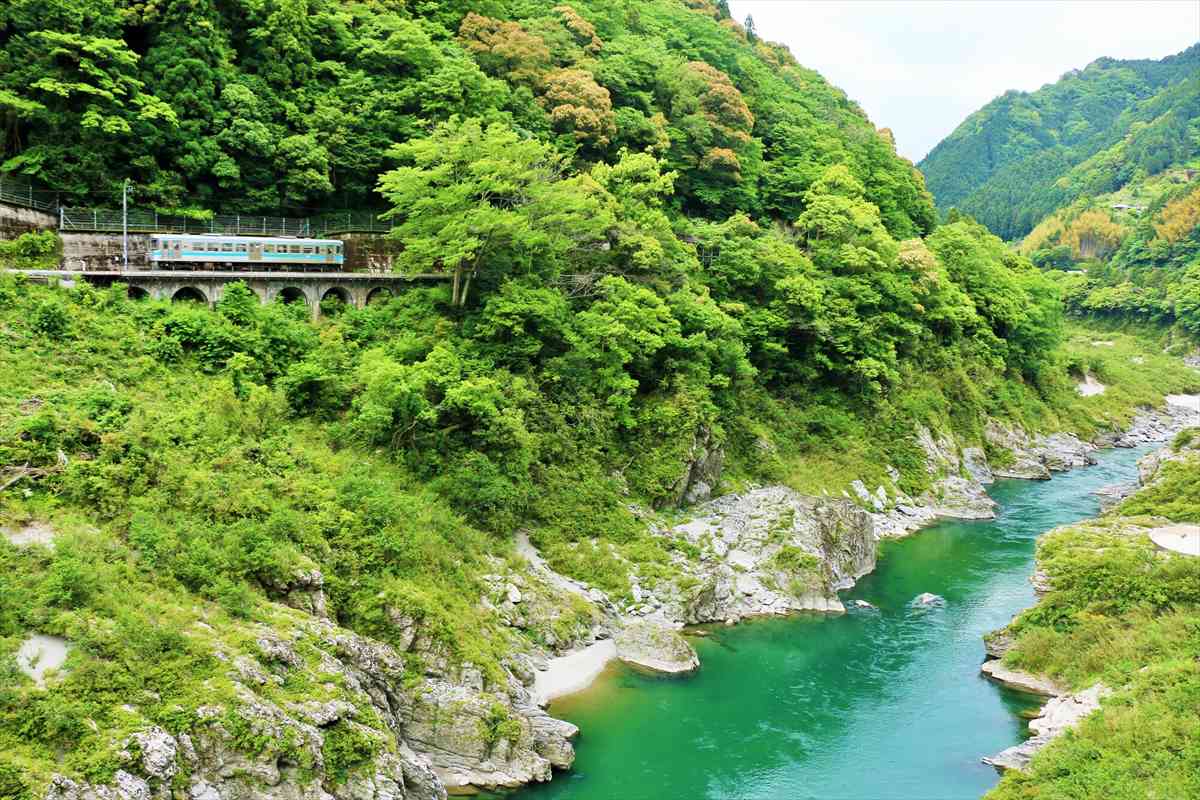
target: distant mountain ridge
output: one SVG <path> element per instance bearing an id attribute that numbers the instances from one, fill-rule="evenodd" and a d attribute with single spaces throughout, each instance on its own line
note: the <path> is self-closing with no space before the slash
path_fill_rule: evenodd
<path id="1" fill-rule="evenodd" d="M 1104 57 L 1031 93 L 1009 91 L 972 114 L 918 164 L 941 211 L 954 207 L 970 214 L 1007 240 L 1023 237 L 1046 215 L 1082 196 L 1116 191 L 1133 179 L 1150 175 L 1200 154 L 1200 43 L 1160 60 L 1120 60 Z"/>

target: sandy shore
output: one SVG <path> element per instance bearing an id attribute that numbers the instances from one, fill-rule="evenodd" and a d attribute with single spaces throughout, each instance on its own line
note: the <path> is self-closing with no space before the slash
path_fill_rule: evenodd
<path id="1" fill-rule="evenodd" d="M 598 677 L 608 663 L 616 657 L 616 647 L 612 639 L 605 639 L 596 642 L 579 651 L 549 660 L 547 669 L 536 674 L 535 681 L 532 692 L 537 703 L 544 706 L 553 699 L 585 689 Z"/>

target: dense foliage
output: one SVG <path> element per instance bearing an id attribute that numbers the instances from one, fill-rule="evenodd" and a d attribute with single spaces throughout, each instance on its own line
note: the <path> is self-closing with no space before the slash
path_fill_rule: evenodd
<path id="1" fill-rule="evenodd" d="M 670 578 L 671 545 L 646 527 L 678 507 L 699 452 L 723 451 L 726 486 L 770 479 L 810 491 L 839 491 L 855 478 L 915 493 L 932 481 L 914 433 L 926 425 L 977 443 L 987 415 L 1038 428 L 1094 429 L 1195 380 L 1159 354 L 1123 346 L 1109 358 L 1066 339 L 1059 288 L 1052 279 L 970 218 L 938 226 L 920 175 L 841 93 L 705 1 L 447 2 L 17 0 L 0 6 L 0 104 L 3 165 L 82 199 L 104 200 L 129 176 L 142 203 L 251 211 L 320 203 L 378 206 L 394 223 L 400 271 L 444 271 L 450 279 L 359 310 L 329 305 L 316 325 L 301 308 L 261 304 L 246 286 L 229 284 L 216 308 L 128 299 L 122 288 L 48 287 L 0 276 L 0 464 L 5 467 L 0 524 L 50 524 L 62 532 L 54 548 L 0 546 L 0 783 L 57 770 L 102 781 L 111 777 L 116 733 L 151 722 L 171 727 L 231 686 L 205 635 L 183 636 L 204 616 L 220 637 L 251 621 L 269 624 L 300 577 L 320 570 L 334 621 L 372 637 L 394 639 L 393 611 L 421 620 L 451 658 L 476 664 L 489 682 L 516 635 L 545 642 L 579 622 L 567 608 L 548 630 L 507 631 L 480 604 L 481 576 L 511 551 L 511 533 L 525 528 L 555 568 L 625 599 L 632 569 L 643 587 Z M 67 675 L 53 692 L 37 691 L 13 669 L 12 651 L 29 630 L 65 635 L 77 644 Z M 1145 366 L 1140 384 L 1081 399 L 1070 376 L 1084 369 L 1119 384 L 1134 352 Z M 56 238 L 35 234 L 0 248 L 4 264 L 33 265 L 56 254 Z M 340 760 L 360 758 L 359 742 L 337 744 Z"/>
<path id="2" fill-rule="evenodd" d="M 796 62 L 785 48 L 749 38 L 725 13 L 704 2 L 587 0 L 569 6 L 534 0 L 493 0 L 487 3 L 311 0 L 253 0 L 147 3 L 125 0 L 13 0 L 0 7 L 0 169 L 25 174 L 77 200 L 110 201 L 126 176 L 136 184 L 135 202 L 167 208 L 193 205 L 224 210 L 261 212 L 302 205 L 377 206 L 376 179 L 397 157 L 390 147 L 426 135 L 433 125 L 457 116 L 509 127 L 523 138 L 539 140 L 580 173 L 616 159 L 622 149 L 658 154 L 679 177 L 674 202 L 691 214 L 726 216 L 734 210 L 795 219 L 803 209 L 803 195 L 828 165 L 844 162 L 866 187 L 891 234 L 904 237 L 926 232 L 933 226 L 933 207 L 920 177 L 845 95 Z"/>
<path id="3" fill-rule="evenodd" d="M 1031 93 L 1009 91 L 970 116 L 919 164 L 941 210 L 954 207 L 973 216 L 1007 241 L 1025 236 L 1043 217 L 1081 197 L 1092 197 L 1117 190 L 1129 182 L 1200 155 L 1200 44 L 1160 61 L 1101 59 Z"/>
<path id="4" fill-rule="evenodd" d="M 1194 167 L 1172 168 L 1151 179 L 1136 181 L 1115 194 L 1080 200 L 1045 219 L 1026 238 L 1019 249 L 1045 269 L 1065 271 L 1055 273 L 1068 310 L 1106 320 L 1135 320 L 1162 325 L 1174 325 L 1193 338 L 1200 335 L 1200 179 L 1194 178 Z"/>

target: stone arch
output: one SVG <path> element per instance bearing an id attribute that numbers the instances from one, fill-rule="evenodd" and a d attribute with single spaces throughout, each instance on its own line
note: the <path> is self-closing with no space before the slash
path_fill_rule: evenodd
<path id="1" fill-rule="evenodd" d="M 354 299 L 351 293 L 347 288 L 340 286 L 331 286 L 322 292 L 318 289 L 320 299 L 318 307 L 320 314 L 336 316 L 345 310 L 354 306 Z"/>
<path id="2" fill-rule="evenodd" d="M 333 286 L 324 291 L 321 297 L 322 302 L 333 300 L 339 301 L 346 305 L 352 305 L 353 301 L 350 291 L 346 288 L 341 286 Z"/>
<path id="3" fill-rule="evenodd" d="M 366 304 L 369 305 L 376 303 L 385 303 L 393 297 L 394 293 L 389 287 L 379 286 L 369 290 L 366 296 Z"/>
<path id="4" fill-rule="evenodd" d="M 275 294 L 275 300 L 288 304 L 294 303 L 299 301 L 308 306 L 309 300 L 307 295 L 302 288 L 294 286 L 283 286 Z"/>
<path id="5" fill-rule="evenodd" d="M 151 295 L 149 291 L 143 287 L 135 285 L 129 285 L 127 288 L 127 297 L 131 300 L 137 301 L 150 299 Z"/>
<path id="6" fill-rule="evenodd" d="M 182 286 L 174 292 L 171 298 L 173 302 L 198 302 L 208 304 L 208 299 L 207 295 L 201 288 L 194 286 Z"/>

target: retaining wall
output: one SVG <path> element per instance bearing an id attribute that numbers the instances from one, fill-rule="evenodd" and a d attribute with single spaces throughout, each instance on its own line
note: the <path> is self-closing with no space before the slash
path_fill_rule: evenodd
<path id="1" fill-rule="evenodd" d="M 123 262 L 122 236 L 109 234 L 60 232 L 63 243 L 63 268 L 70 270 L 105 270 L 120 269 Z M 149 264 L 148 256 L 150 236 L 143 234 L 130 234 L 128 238 L 129 242 L 129 266 L 135 268 L 147 268 Z"/>
<path id="2" fill-rule="evenodd" d="M 8 239 L 15 238 L 23 233 L 37 230 L 57 228 L 58 220 L 53 214 L 37 210 L 4 204 L 0 204 L 0 239 Z"/>

